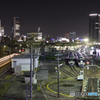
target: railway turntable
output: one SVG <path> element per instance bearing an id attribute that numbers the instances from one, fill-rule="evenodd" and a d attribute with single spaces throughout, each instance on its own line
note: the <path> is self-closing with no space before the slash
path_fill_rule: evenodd
<path id="1" fill-rule="evenodd" d="M 99 98 L 100 100 L 100 67 L 96 65 L 89 65 L 85 66 L 83 70 L 84 70 L 84 76 L 82 90 L 81 92 L 84 93 L 88 94 L 84 97 L 89 98 L 93 99 L 92 98 L 98 99 Z"/>

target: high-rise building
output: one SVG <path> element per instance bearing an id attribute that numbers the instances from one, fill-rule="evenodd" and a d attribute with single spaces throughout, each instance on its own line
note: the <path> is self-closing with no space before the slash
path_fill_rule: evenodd
<path id="1" fill-rule="evenodd" d="M 38 37 L 37 35 L 38 40 L 42 40 L 42 32 L 40 32 L 40 27 L 38 27 Z"/>
<path id="2" fill-rule="evenodd" d="M 21 38 L 24 42 L 27 41 L 27 36 L 23 35 L 22 34 Z"/>
<path id="3" fill-rule="evenodd" d="M 1 27 L 1 36 L 4 36 L 4 27 Z"/>
<path id="4" fill-rule="evenodd" d="M 49 42 L 51 42 L 51 40 L 52 36 L 50 35 L 45 35 L 45 40 Z"/>
<path id="5" fill-rule="evenodd" d="M 15 39 L 19 39 L 20 37 L 20 24 L 19 17 L 14 17 L 13 20 L 13 38 Z"/>
<path id="6" fill-rule="evenodd" d="M 70 39 L 70 33 L 65 33 L 65 38 Z"/>
<path id="7" fill-rule="evenodd" d="M 76 32 L 70 32 L 70 38 L 74 40 L 75 38 L 76 40 Z"/>
<path id="8" fill-rule="evenodd" d="M 100 41 L 100 14 L 89 14 L 89 39 L 93 41 L 98 41 L 96 42 Z"/>
<path id="9" fill-rule="evenodd" d="M 0 37 L 1 35 L 1 19 L 0 21 Z"/>

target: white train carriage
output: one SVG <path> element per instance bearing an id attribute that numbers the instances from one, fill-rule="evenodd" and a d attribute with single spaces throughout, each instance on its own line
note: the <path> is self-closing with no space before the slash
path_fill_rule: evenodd
<path id="1" fill-rule="evenodd" d="M 74 66 L 75 64 L 75 57 L 73 52 L 70 52 L 68 58 L 68 63 L 70 66 Z"/>
<path id="2" fill-rule="evenodd" d="M 81 53 L 76 54 L 78 55 L 78 59 L 77 62 L 79 67 L 84 67 L 86 63 L 85 64 L 85 59 Z"/>
<path id="3" fill-rule="evenodd" d="M 84 76 L 84 72 L 82 71 L 81 70 L 78 76 L 77 75 L 77 80 L 83 80 Z"/>

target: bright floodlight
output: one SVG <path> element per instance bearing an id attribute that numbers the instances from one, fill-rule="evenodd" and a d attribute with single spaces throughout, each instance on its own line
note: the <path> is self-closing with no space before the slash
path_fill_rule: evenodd
<path id="1" fill-rule="evenodd" d="M 80 39 L 78 37 L 75 39 Z"/>
<path id="2" fill-rule="evenodd" d="M 4 49 L 6 46 L 7 45 L 4 45 Z"/>
<path id="3" fill-rule="evenodd" d="M 90 40 L 87 38 L 85 38 L 84 41 L 87 42 Z"/>

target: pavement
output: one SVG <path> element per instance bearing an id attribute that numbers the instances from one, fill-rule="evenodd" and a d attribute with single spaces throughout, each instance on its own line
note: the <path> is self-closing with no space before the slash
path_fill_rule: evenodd
<path id="1" fill-rule="evenodd" d="M 41 67 L 40 65 L 40 71 L 36 73 L 37 79 L 38 80 L 48 80 L 48 70 L 46 66 L 42 65 Z"/>

